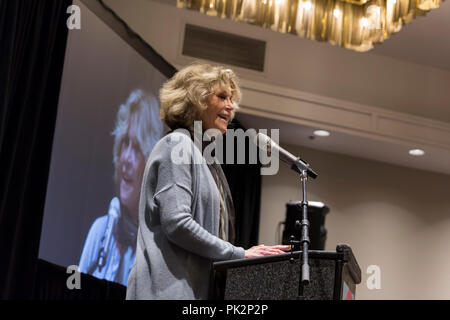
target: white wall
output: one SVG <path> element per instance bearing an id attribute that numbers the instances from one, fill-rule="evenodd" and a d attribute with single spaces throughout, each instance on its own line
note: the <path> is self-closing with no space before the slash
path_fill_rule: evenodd
<path id="1" fill-rule="evenodd" d="M 331 210 L 327 216 L 325 226 L 328 231 L 326 250 L 334 250 L 337 244 L 346 243 L 351 246 L 362 271 L 362 282 L 357 288 L 357 299 L 450 299 L 450 256 L 447 251 L 450 238 L 450 176 L 415 170 L 357 158 L 303 148 L 286 146 L 291 153 L 300 155 L 320 174 L 316 180 L 308 180 L 308 200 L 323 201 Z M 301 185 L 298 176 L 281 162 L 278 175 L 263 177 L 259 243 L 275 244 L 276 227 L 279 221 L 284 221 L 287 201 L 301 199 Z M 381 290 L 369 290 L 366 286 L 367 275 L 366 270 L 369 265 L 378 265 L 381 269 Z"/>

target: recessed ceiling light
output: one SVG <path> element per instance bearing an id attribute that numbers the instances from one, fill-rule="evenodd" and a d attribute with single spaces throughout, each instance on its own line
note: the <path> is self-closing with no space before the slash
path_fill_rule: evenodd
<path id="1" fill-rule="evenodd" d="M 410 151 L 409 149 L 409 154 L 413 156 L 422 156 L 426 153 L 423 150 L 419 149 L 411 149 Z"/>
<path id="2" fill-rule="evenodd" d="M 330 132 L 329 132 L 325 130 L 316 130 L 312 133 L 314 133 L 314 135 L 322 137 L 326 137 L 330 135 Z"/>

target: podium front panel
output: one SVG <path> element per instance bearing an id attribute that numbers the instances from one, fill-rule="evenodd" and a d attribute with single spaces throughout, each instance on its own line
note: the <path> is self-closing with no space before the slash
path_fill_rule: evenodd
<path id="1" fill-rule="evenodd" d="M 333 300 L 335 276 L 336 261 L 332 260 L 314 259 L 310 259 L 310 281 L 309 285 L 299 287 L 300 281 L 300 265 L 298 259 L 292 263 L 288 260 L 266 264 L 259 264 L 233 268 L 229 269 L 227 275 L 227 284 L 225 288 L 224 299 L 229 300 L 243 300 L 247 299 L 256 300 L 288 300 L 297 299 L 300 293 L 306 300 Z"/>
<path id="2" fill-rule="evenodd" d="M 325 300 L 354 299 L 355 295 L 356 285 L 361 282 L 361 272 L 350 247 L 344 244 L 337 246 L 336 251 L 312 250 L 308 252 L 310 275 L 310 283 L 305 285 L 301 285 L 301 251 L 290 253 L 253 258 L 215 262 L 212 266 L 212 283 L 210 295 L 211 299 L 240 300 Z"/>

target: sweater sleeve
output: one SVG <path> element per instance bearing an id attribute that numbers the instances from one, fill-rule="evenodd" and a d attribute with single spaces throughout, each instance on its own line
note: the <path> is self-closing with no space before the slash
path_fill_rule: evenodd
<path id="1" fill-rule="evenodd" d="M 169 157 L 173 146 L 169 144 L 170 147 L 165 150 L 164 161 L 159 162 L 158 171 L 158 183 L 153 198 L 154 202 L 159 207 L 161 226 L 163 231 L 170 241 L 183 248 L 198 255 L 214 260 L 227 260 L 244 258 L 245 252 L 243 248 L 234 246 L 230 243 L 219 238 L 210 233 L 194 220 L 192 214 L 191 210 L 193 194 L 191 189 L 192 183 L 192 166 L 197 164 L 182 163 L 178 163 Z M 193 144 L 189 141 L 182 141 L 187 137 L 181 137 L 180 141 L 189 147 L 183 149 L 183 152 L 193 152 L 193 150 L 189 150 Z M 187 158 L 193 159 L 190 155 Z"/>

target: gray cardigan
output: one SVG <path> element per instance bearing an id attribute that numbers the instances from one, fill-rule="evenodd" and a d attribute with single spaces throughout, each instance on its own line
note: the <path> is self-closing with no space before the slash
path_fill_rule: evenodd
<path id="1" fill-rule="evenodd" d="M 244 258 L 244 250 L 218 238 L 220 204 L 219 191 L 206 163 L 195 164 L 194 160 L 203 159 L 201 152 L 194 144 L 190 137 L 184 133 L 174 132 L 162 138 L 155 146 L 147 162 L 143 180 L 139 211 L 139 226 L 135 261 L 129 276 L 126 299 L 207 299 L 210 282 L 211 263 L 214 261 Z M 178 152 L 182 149 L 184 158 L 189 160 L 190 164 L 176 164 L 171 159 L 171 151 Z"/>

